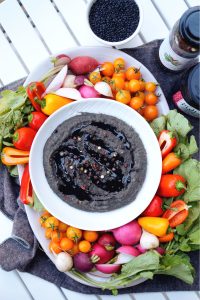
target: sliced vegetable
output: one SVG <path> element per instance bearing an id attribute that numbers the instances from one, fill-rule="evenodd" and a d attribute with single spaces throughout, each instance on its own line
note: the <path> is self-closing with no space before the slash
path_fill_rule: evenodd
<path id="1" fill-rule="evenodd" d="M 171 239 L 172 241 L 174 237 L 174 233 L 172 232 L 171 232 L 167 234 L 162 237 L 159 237 L 159 241 L 162 243 L 167 243 L 171 241 Z"/>
<path id="2" fill-rule="evenodd" d="M 31 128 L 25 127 L 23 127 L 16 130 L 13 136 L 13 143 L 14 147 L 20 150 L 27 151 L 29 151 L 31 148 L 31 146 L 35 137 L 36 133 L 36 131 Z"/>
<path id="3" fill-rule="evenodd" d="M 161 180 L 158 189 L 157 194 L 162 197 L 176 197 L 181 195 L 185 192 L 186 188 L 185 183 L 186 185 L 186 181 L 181 175 L 177 174 L 166 174 L 161 176 Z"/>
<path id="4" fill-rule="evenodd" d="M 120 244 L 125 245 L 132 245 L 138 243 L 140 239 L 142 232 L 141 228 L 137 221 L 135 219 L 134 221 L 112 230 L 113 233 L 115 238 Z"/>
<path id="5" fill-rule="evenodd" d="M 47 118 L 48 117 L 41 112 L 31 112 L 31 113 L 28 117 L 28 123 L 29 127 L 30 127 L 36 131 L 40 130 L 39 129 L 46 120 Z"/>
<path id="6" fill-rule="evenodd" d="M 1 159 L 2 163 L 8 166 L 16 165 L 20 164 L 24 164 L 28 163 L 29 159 L 29 151 L 24 151 L 12 148 L 13 147 L 4 147 L 1 154 Z"/>
<path id="7" fill-rule="evenodd" d="M 169 222 L 167 219 L 158 217 L 142 217 L 138 219 L 138 222 L 142 228 L 146 231 L 155 235 L 159 237 L 161 237 L 165 235 L 169 226 Z"/>
<path id="8" fill-rule="evenodd" d="M 162 215 L 164 211 L 163 210 L 162 208 L 163 202 L 162 198 L 161 198 L 158 196 L 156 194 L 149 205 L 142 214 L 142 216 L 158 217 Z"/>
<path id="9" fill-rule="evenodd" d="M 94 265 L 91 260 L 88 254 L 86 253 L 78 253 L 73 257 L 74 267 L 75 269 L 81 272 L 87 272 L 91 271 L 94 266 Z"/>
<path id="10" fill-rule="evenodd" d="M 143 229 L 143 230 L 140 240 L 140 244 L 143 249 L 153 249 L 158 247 L 159 245 L 159 239 L 153 234 L 148 232 Z"/>
<path id="11" fill-rule="evenodd" d="M 120 271 L 121 267 L 121 265 L 119 264 L 96 264 L 95 266 L 97 270 L 103 273 L 108 274 L 116 273 Z"/>
<path id="12" fill-rule="evenodd" d="M 63 84 L 67 74 L 68 70 L 68 66 L 66 65 L 65 65 L 54 78 L 50 84 L 48 86 L 42 96 L 43 97 L 48 94 L 54 92 L 56 92 Z"/>
<path id="13" fill-rule="evenodd" d="M 60 96 L 63 97 L 73 100 L 78 100 L 82 99 L 80 92 L 77 89 L 73 88 L 62 88 L 58 89 L 55 93 L 55 94 Z"/>
<path id="14" fill-rule="evenodd" d="M 167 218 L 169 220 L 169 224 L 172 228 L 177 226 L 183 223 L 186 219 L 188 215 L 188 207 L 184 201 L 182 200 L 177 200 L 173 202 L 172 202 L 169 209 L 167 209 L 163 215 L 163 218 Z"/>
<path id="15" fill-rule="evenodd" d="M 79 88 L 79 91 L 82 97 L 85 98 L 96 98 L 100 97 L 100 95 L 95 89 L 93 86 L 83 85 Z"/>
<path id="16" fill-rule="evenodd" d="M 27 90 L 27 94 L 33 106 L 36 110 L 37 111 L 41 111 L 40 102 L 46 89 L 46 88 L 42 82 L 32 82 L 28 85 Z"/>
<path id="17" fill-rule="evenodd" d="M 73 265 L 73 260 L 71 256 L 70 255 L 70 254 L 63 252 L 60 253 L 56 256 L 55 263 L 56 268 L 61 272 L 66 272 L 72 269 Z"/>
<path id="18" fill-rule="evenodd" d="M 119 247 L 117 250 L 116 248 L 116 252 L 130 255 L 134 257 L 138 256 L 139 254 L 140 256 L 140 251 L 132 246 L 123 246 Z"/>
<path id="19" fill-rule="evenodd" d="M 29 169 L 29 165 L 27 164 L 24 169 L 24 171 L 22 177 L 20 189 L 20 199 L 22 203 L 28 205 L 32 206 L 33 204 L 33 190 L 30 178 Z"/>
<path id="20" fill-rule="evenodd" d="M 65 105 L 73 102 L 73 100 L 63 97 L 59 96 L 55 94 L 47 94 L 42 101 L 42 112 L 47 115 L 51 115 L 54 112 L 60 108 Z"/>
<path id="21" fill-rule="evenodd" d="M 92 58 L 94 57 L 86 56 L 80 56 L 73 58 L 69 64 L 69 67 L 74 74 L 77 75 L 81 75 L 89 73 L 93 71 L 99 64 L 96 59 Z"/>
<path id="22" fill-rule="evenodd" d="M 182 160 L 179 155 L 173 152 L 172 152 L 168 154 L 167 154 L 163 160 L 162 163 L 162 174 L 164 174 L 168 173 L 173 170 L 177 167 L 182 163 Z"/>
<path id="23" fill-rule="evenodd" d="M 162 130 L 159 135 L 158 140 L 161 151 L 162 156 L 163 158 L 172 151 L 173 148 L 175 147 L 177 143 L 177 139 L 176 138 L 171 131 L 167 130 Z"/>
<path id="24" fill-rule="evenodd" d="M 103 82 L 97 82 L 94 86 L 95 89 L 98 93 L 107 97 L 111 97 L 112 98 L 113 96 L 112 91 L 109 84 L 105 82 L 101 81 Z"/>

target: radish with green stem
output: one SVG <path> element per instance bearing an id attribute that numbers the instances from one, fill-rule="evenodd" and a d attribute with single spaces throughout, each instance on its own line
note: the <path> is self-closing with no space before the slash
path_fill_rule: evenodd
<path id="1" fill-rule="evenodd" d="M 104 248 L 103 246 L 97 243 L 92 246 L 92 251 L 89 252 L 89 256 L 91 257 L 91 261 L 94 263 L 103 264 L 107 262 L 112 259 L 115 254 L 115 251 L 113 250 L 109 251 Z"/>
<path id="2" fill-rule="evenodd" d="M 110 251 L 114 249 L 116 245 L 116 241 L 112 234 L 106 233 L 104 233 L 98 240 L 98 244 L 103 245 L 101 246 L 105 247 L 106 250 Z"/>
<path id="3" fill-rule="evenodd" d="M 63 252 L 61 252 L 57 255 L 53 254 L 55 255 L 55 265 L 57 269 L 61 272 L 66 272 L 72 269 L 73 265 L 73 260 L 69 253 Z"/>
<path id="4" fill-rule="evenodd" d="M 94 265 L 89 256 L 87 253 L 80 253 L 82 252 L 78 253 L 73 257 L 74 264 L 74 268 L 78 271 L 83 272 L 87 272 L 91 271 Z"/>

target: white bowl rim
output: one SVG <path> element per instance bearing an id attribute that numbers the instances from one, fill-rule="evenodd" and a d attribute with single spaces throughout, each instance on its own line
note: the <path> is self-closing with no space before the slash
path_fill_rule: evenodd
<path id="1" fill-rule="evenodd" d="M 95 39 L 104 44 L 110 46 L 119 46 L 129 42 L 130 41 L 138 34 L 141 28 L 143 21 L 144 14 L 143 13 L 143 8 L 140 1 L 136 0 L 134 0 L 136 3 L 139 9 L 139 22 L 136 29 L 133 33 L 132 35 L 131 35 L 127 38 L 123 40 L 116 42 L 110 42 L 102 39 L 95 34 L 90 25 L 89 20 L 89 16 L 90 10 L 94 2 L 99 1 L 97 0 L 90 0 L 87 5 L 86 19 L 87 23 L 88 26 L 90 31 L 94 37 Z"/>

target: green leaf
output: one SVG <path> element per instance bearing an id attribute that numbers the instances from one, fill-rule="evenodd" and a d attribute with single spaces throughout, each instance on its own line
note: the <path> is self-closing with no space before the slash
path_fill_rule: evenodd
<path id="1" fill-rule="evenodd" d="M 190 138 L 190 140 L 188 146 L 190 154 L 191 155 L 192 155 L 198 152 L 198 147 L 194 136 L 192 135 Z"/>
<path id="2" fill-rule="evenodd" d="M 19 173 L 18 175 L 18 167 L 16 166 L 11 166 L 9 169 L 9 171 L 10 175 L 14 177 L 18 177 Z"/>
<path id="3" fill-rule="evenodd" d="M 199 218 L 200 214 L 200 202 L 193 202 L 190 204 L 191 206 L 189 209 L 189 214 L 185 222 L 182 224 L 184 227 L 185 232 L 187 232 L 191 227 L 195 221 Z"/>
<path id="4" fill-rule="evenodd" d="M 183 137 L 186 137 L 187 135 L 192 129 L 193 128 L 189 122 L 184 116 L 177 112 L 177 110 L 171 110 L 166 117 L 167 117 L 167 129 L 173 132 L 175 131 L 179 135 Z"/>
<path id="5" fill-rule="evenodd" d="M 161 131 L 165 129 L 166 125 L 166 118 L 165 116 L 161 116 L 153 120 L 150 124 L 150 125 L 154 132 L 157 137 Z"/>

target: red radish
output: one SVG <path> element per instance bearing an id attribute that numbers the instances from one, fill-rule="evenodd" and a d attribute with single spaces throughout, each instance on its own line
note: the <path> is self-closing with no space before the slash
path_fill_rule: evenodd
<path id="1" fill-rule="evenodd" d="M 76 57 L 70 61 L 72 62 L 69 63 L 69 67 L 74 74 L 77 75 L 81 75 L 86 74 L 93 71 L 99 64 L 96 59 L 92 58 L 94 57 L 84 56 L 78 56 L 80 57 Z"/>
<path id="2" fill-rule="evenodd" d="M 116 241 L 113 236 L 112 234 L 106 233 L 102 235 L 98 240 L 98 244 L 99 244 L 105 247 L 107 251 L 108 250 L 109 251 L 114 249 L 116 245 Z"/>
<path id="3" fill-rule="evenodd" d="M 110 274 L 118 272 L 121 268 L 121 265 L 113 264 L 96 264 L 95 266 L 97 270 L 101 272 L 106 274 Z"/>
<path id="4" fill-rule="evenodd" d="M 68 69 L 67 65 L 63 67 L 60 71 L 54 78 L 47 88 L 46 89 L 46 90 L 42 96 L 43 98 L 46 94 L 57 91 L 62 86 L 64 81 L 67 74 Z"/>
<path id="5" fill-rule="evenodd" d="M 165 253 L 165 249 L 161 247 L 157 247 L 155 250 L 161 255 L 163 255 Z"/>
<path id="6" fill-rule="evenodd" d="M 93 245 L 92 249 L 93 250 L 89 252 L 89 256 L 91 257 L 91 261 L 94 263 L 103 264 L 107 262 L 112 259 L 115 253 L 115 251 L 114 250 L 108 251 L 101 245 L 100 245 L 96 243 L 96 244 Z"/>
<path id="7" fill-rule="evenodd" d="M 74 268 L 79 271 L 82 272 L 87 272 L 91 271 L 94 265 L 91 260 L 88 254 L 84 253 L 80 253 L 82 252 L 78 253 L 73 257 Z"/>
<path id="8" fill-rule="evenodd" d="M 55 59 L 54 57 L 52 60 L 53 63 L 54 61 L 54 65 L 55 67 L 57 66 L 69 64 L 69 63 L 71 60 L 72 59 L 68 56 L 64 54 L 59 54 L 61 55 L 57 55 Z"/>
<path id="9" fill-rule="evenodd" d="M 134 220 L 129 223 L 117 228 L 113 229 L 112 231 L 116 240 L 121 244 L 124 245 L 132 245 L 138 243 L 140 239 L 142 232 L 142 230 L 140 226 L 136 220 Z"/>
<path id="10" fill-rule="evenodd" d="M 96 98 L 100 97 L 100 95 L 94 88 L 94 87 L 86 85 L 82 85 L 79 89 L 79 91 L 82 97 L 85 98 Z"/>
<path id="11" fill-rule="evenodd" d="M 147 252 L 147 250 L 143 248 L 140 244 L 139 244 L 135 246 L 139 251 L 139 252 L 143 254 L 143 253 Z"/>
<path id="12" fill-rule="evenodd" d="M 116 252 L 121 253 L 123 253 L 134 256 L 135 257 L 139 255 L 140 255 L 140 254 L 139 250 L 131 246 L 123 246 L 119 247 L 117 250 L 116 248 Z"/>

